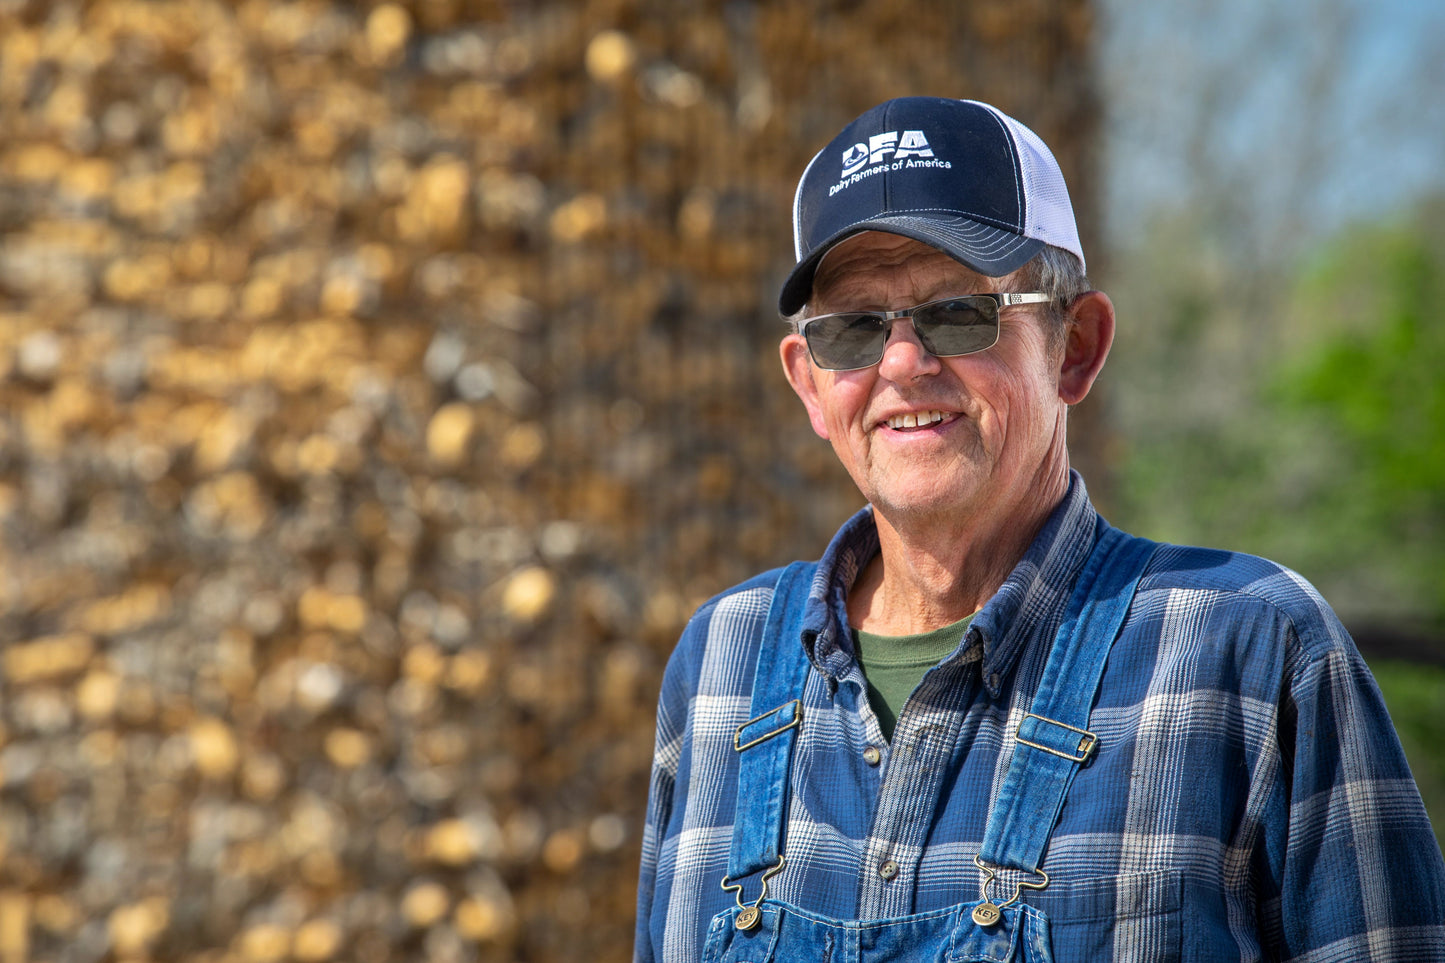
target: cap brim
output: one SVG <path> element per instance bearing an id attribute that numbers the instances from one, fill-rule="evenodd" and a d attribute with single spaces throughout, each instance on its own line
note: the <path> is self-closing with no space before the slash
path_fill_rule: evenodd
<path id="1" fill-rule="evenodd" d="M 779 308 L 783 316 L 790 316 L 800 310 L 810 298 L 815 271 L 824 256 L 841 241 L 863 232 L 876 231 L 901 235 L 935 247 L 976 272 L 987 277 L 1002 277 L 1022 267 L 1045 246 L 1044 242 L 956 215 L 933 215 L 913 213 L 881 216 L 851 225 L 817 245 L 790 273 L 780 292 Z"/>

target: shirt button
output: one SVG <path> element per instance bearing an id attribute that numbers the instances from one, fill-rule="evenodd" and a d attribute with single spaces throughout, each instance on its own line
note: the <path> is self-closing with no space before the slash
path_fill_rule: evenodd
<path id="1" fill-rule="evenodd" d="M 895 861 L 888 859 L 881 864 L 878 871 L 880 876 L 886 880 L 890 880 L 898 874 L 899 868 Z"/>
<path id="2" fill-rule="evenodd" d="M 877 766 L 881 760 L 881 752 L 877 747 L 869 745 L 863 752 L 863 760 L 870 766 Z"/>

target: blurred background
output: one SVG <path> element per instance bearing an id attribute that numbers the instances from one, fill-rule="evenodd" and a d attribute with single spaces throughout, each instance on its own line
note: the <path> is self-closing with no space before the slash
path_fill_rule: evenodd
<path id="1" fill-rule="evenodd" d="M 657 680 L 691 607 L 753 572 L 816 553 L 859 500 L 777 371 L 775 289 L 791 262 L 789 211 L 793 184 L 810 156 L 856 113 L 889 96 L 924 93 L 987 99 L 1041 132 L 1068 176 L 1095 282 L 1116 298 L 1120 339 L 1097 392 L 1075 412 L 1073 458 L 1107 516 L 1142 535 L 1266 553 L 1311 577 L 1339 609 L 1378 676 L 1439 832 L 1445 809 L 1445 459 L 1445 215 L 1444 11 L 1427 2 L 1005 0 L 946 5 L 905 0 L 536 0 L 0 0 L 0 961 L 540 961 L 628 959 Z"/>

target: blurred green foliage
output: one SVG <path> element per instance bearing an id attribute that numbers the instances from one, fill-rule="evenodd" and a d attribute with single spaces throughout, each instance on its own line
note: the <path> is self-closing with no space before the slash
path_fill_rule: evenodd
<path id="1" fill-rule="evenodd" d="M 1445 242 L 1433 236 L 1439 218 L 1425 214 L 1407 224 L 1374 228 L 1331 246 L 1303 276 L 1295 296 L 1294 313 L 1304 322 L 1318 317 L 1324 330 L 1320 342 L 1297 363 L 1282 363 L 1271 389 L 1286 426 L 1297 425 L 1331 456 L 1316 461 L 1316 473 L 1304 482 L 1299 496 L 1315 537 L 1305 557 L 1307 563 L 1340 577 L 1362 563 L 1382 568 L 1431 618 L 1445 616 L 1445 378 Z"/>
<path id="2" fill-rule="evenodd" d="M 1160 265 L 1193 237 L 1175 237 L 1140 278 L 1124 278 L 1125 295 L 1147 308 L 1136 333 L 1125 330 L 1121 362 L 1134 408 L 1119 419 L 1126 447 L 1118 481 L 1121 520 L 1154 537 L 1254 552 L 1292 566 L 1314 581 L 1347 620 L 1435 632 L 1445 623 L 1445 353 L 1445 197 L 1401 221 L 1355 228 L 1311 253 L 1300 265 L 1222 265 L 1205 253 L 1169 270 Z"/>

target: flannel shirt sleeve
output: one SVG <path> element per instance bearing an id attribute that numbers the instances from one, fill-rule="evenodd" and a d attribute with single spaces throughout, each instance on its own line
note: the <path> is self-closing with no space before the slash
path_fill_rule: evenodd
<path id="1" fill-rule="evenodd" d="M 634 954 L 634 963 L 651 963 L 654 957 L 650 930 L 657 886 L 658 854 L 670 815 L 676 771 L 671 771 L 659 761 L 663 753 L 663 709 L 659 708 L 659 731 L 651 776 L 647 808 L 643 832 L 641 865 L 639 875 Z"/>
<path id="2" fill-rule="evenodd" d="M 706 643 L 710 603 L 691 618 L 667 665 L 658 702 L 655 745 L 643 834 L 633 963 L 652 963 L 656 957 L 654 942 L 665 916 L 672 878 L 659 878 L 659 857 L 668 840 L 667 836 L 673 813 L 675 793 L 691 702 L 695 694 L 701 653 Z"/>
<path id="3" fill-rule="evenodd" d="M 1445 864 L 1378 687 L 1344 628 L 1326 607 L 1315 620 L 1293 622 L 1290 648 L 1298 654 L 1286 669 L 1286 689 L 1281 695 L 1279 720 L 1280 774 L 1263 840 L 1270 879 L 1261 895 L 1261 930 L 1266 958 L 1305 961 L 1445 961 Z"/>

